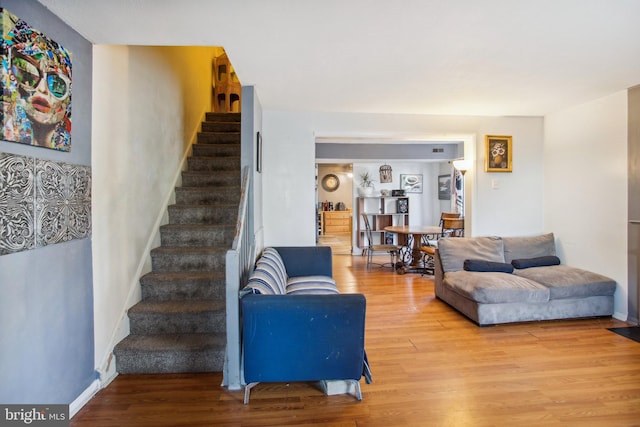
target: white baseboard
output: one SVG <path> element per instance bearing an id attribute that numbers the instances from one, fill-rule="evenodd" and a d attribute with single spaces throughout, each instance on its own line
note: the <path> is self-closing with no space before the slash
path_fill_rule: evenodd
<path id="1" fill-rule="evenodd" d="M 69 415 L 71 419 L 85 404 L 89 402 L 101 388 L 101 383 L 99 379 L 96 379 L 69 405 Z"/>
<path id="2" fill-rule="evenodd" d="M 628 317 L 627 313 L 614 312 L 612 316 L 614 318 L 618 320 L 624 321 L 628 321 Z"/>

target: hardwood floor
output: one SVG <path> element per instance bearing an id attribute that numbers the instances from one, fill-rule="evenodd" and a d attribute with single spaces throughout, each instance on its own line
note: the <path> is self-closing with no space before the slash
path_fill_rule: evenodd
<path id="1" fill-rule="evenodd" d="M 72 426 L 468 426 L 640 426 L 640 344 L 609 331 L 608 327 L 629 326 L 623 322 L 607 318 L 523 323 L 480 328 L 434 296 L 432 279 L 415 274 L 397 275 L 384 268 L 366 272 L 364 257 L 337 255 L 334 259 L 334 274 L 342 292 L 361 292 L 367 296 L 366 346 L 373 374 L 373 385 L 361 381 L 363 400 L 359 402 L 349 395 L 326 396 L 311 383 L 277 383 L 259 384 L 252 390 L 250 405 L 243 405 L 243 391 L 231 392 L 220 386 L 222 374 L 158 375 L 122 375 L 100 392 L 70 421 Z"/>
<path id="2" fill-rule="evenodd" d="M 328 246 L 332 248 L 332 253 L 335 255 L 351 255 L 352 251 L 352 238 L 351 233 L 337 233 L 333 234 L 327 234 L 318 236 L 318 246 Z"/>

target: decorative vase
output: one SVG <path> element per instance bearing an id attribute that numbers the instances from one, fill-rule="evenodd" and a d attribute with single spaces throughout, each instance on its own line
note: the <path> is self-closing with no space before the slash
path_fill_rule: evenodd
<path id="1" fill-rule="evenodd" d="M 362 186 L 358 187 L 358 192 L 359 196 L 364 197 L 366 196 L 367 197 L 372 195 L 373 193 L 373 187 L 360 187 Z"/>

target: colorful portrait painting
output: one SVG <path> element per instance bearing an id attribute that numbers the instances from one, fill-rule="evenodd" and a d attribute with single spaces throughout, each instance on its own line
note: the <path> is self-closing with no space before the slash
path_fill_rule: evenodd
<path id="1" fill-rule="evenodd" d="M 2 106 L 1 112 L 2 140 L 10 141 L 68 152 L 71 146 L 71 55 L 66 49 L 3 8 L 0 8 L 0 17 L 2 28 L 2 42 L 0 46 Z"/>

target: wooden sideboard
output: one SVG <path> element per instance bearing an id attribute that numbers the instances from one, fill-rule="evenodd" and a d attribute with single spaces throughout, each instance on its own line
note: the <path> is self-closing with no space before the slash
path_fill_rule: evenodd
<path id="1" fill-rule="evenodd" d="M 345 211 L 323 211 L 324 217 L 324 222 L 323 220 L 324 227 L 323 234 L 339 234 L 350 233 L 352 228 L 352 213 L 350 209 Z"/>

